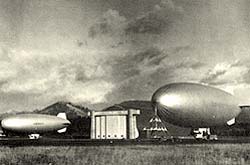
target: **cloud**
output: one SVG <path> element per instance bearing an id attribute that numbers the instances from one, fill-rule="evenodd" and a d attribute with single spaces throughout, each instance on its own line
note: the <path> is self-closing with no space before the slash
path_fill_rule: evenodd
<path id="1" fill-rule="evenodd" d="M 110 70 L 112 78 L 111 78 L 114 82 L 118 82 L 123 81 L 131 77 L 140 75 L 141 73 L 156 67 L 168 56 L 163 51 L 155 47 L 151 47 L 153 48 L 148 48 L 148 49 L 133 53 L 132 54 L 128 53 L 123 56 L 117 56 L 112 59 L 112 60 L 107 62 L 107 65 L 111 66 L 112 69 Z"/>
<path id="2" fill-rule="evenodd" d="M 189 51 L 193 49 L 190 45 L 185 45 L 183 46 L 178 46 L 173 48 L 172 53 L 175 54 L 181 53 Z"/>
<path id="3" fill-rule="evenodd" d="M 151 11 L 140 16 L 128 23 L 126 30 L 127 33 L 140 33 L 157 34 L 161 34 L 162 32 L 166 32 L 173 22 L 182 14 L 183 10 L 180 6 L 176 6 L 172 0 L 162 0 L 159 4 L 155 5 L 154 9 Z"/>
<path id="4" fill-rule="evenodd" d="M 126 26 L 127 20 L 125 17 L 120 15 L 118 11 L 109 9 L 108 11 L 104 13 L 102 17 L 94 24 L 89 28 L 89 33 L 88 33 L 90 37 L 94 38 L 101 35 L 112 35 L 110 36 L 117 35 L 121 35 L 123 32 L 124 27 Z"/>
<path id="5" fill-rule="evenodd" d="M 237 60 L 236 62 L 230 63 L 227 62 L 221 63 L 216 64 L 214 68 L 209 70 L 205 77 L 199 82 L 210 84 L 213 85 L 222 85 L 236 83 L 242 83 L 243 81 L 243 77 L 241 76 L 247 74 L 248 68 L 244 65 L 239 65 Z"/>
<path id="6" fill-rule="evenodd" d="M 149 100 L 154 90 L 158 84 L 159 83 L 154 83 L 158 81 L 157 79 L 154 80 L 150 78 L 150 74 L 153 72 L 145 72 L 128 78 L 123 80 L 118 83 L 116 83 L 116 85 L 113 90 L 106 95 L 107 100 L 110 100 L 110 103 L 118 103 L 125 100 L 138 99 L 138 100 L 142 99 Z"/>
<path id="7" fill-rule="evenodd" d="M 155 5 L 151 11 L 144 13 L 139 16 L 135 18 L 131 18 L 129 19 L 124 16 L 121 16 L 118 11 L 109 9 L 107 12 L 105 12 L 101 18 L 89 28 L 89 36 L 93 38 L 104 35 L 109 36 L 123 37 L 123 39 L 127 38 L 124 36 L 131 36 L 131 38 L 135 34 L 160 34 L 167 31 L 170 27 L 172 23 L 182 15 L 183 11 L 181 7 L 174 4 L 172 0 L 162 0 L 159 4 Z"/>
<path id="8" fill-rule="evenodd" d="M 204 66 L 205 64 L 201 62 L 198 60 L 192 59 L 194 60 L 189 60 L 184 58 L 183 61 L 181 61 L 177 63 L 176 63 L 174 67 L 177 69 L 183 68 L 184 69 L 188 69 L 186 68 L 191 69 L 198 69 Z"/>
<path id="9" fill-rule="evenodd" d="M 126 65 L 130 64 L 134 66 L 137 64 L 137 65 L 142 64 L 149 66 L 152 65 L 159 65 L 159 64 L 163 59 L 167 57 L 167 56 L 163 51 L 158 48 L 154 47 L 151 47 L 133 54 L 129 55 L 127 55 L 118 59 L 117 58 L 117 62 L 121 64 L 121 63 L 125 63 Z"/>
<path id="10" fill-rule="evenodd" d="M 87 102 L 92 103 L 105 102 L 105 94 L 113 89 L 113 84 L 101 79 L 106 74 L 104 69 L 96 63 L 100 61 L 92 54 L 87 54 L 83 52 L 79 52 L 72 55 L 71 53 L 65 54 L 54 54 L 42 52 L 17 50 L 12 50 L 2 51 L 0 58 L 1 58 L 7 54 L 10 58 L 0 62 L 0 82 L 2 82 L 0 88 L 0 93 L 12 94 L 21 93 L 19 94 L 35 95 L 39 98 L 47 100 L 64 99 L 76 102 Z M 88 64 L 83 62 L 88 60 Z"/>
<path id="11" fill-rule="evenodd" d="M 246 72 L 243 76 L 244 80 L 246 83 L 250 83 L 250 68 L 247 72 L 247 74 Z"/>
<path id="12" fill-rule="evenodd" d="M 220 82 L 217 81 L 220 76 L 224 75 L 231 66 L 231 65 L 223 63 L 221 64 L 217 64 L 213 69 L 209 71 L 206 77 L 201 80 L 201 82 L 211 84 L 216 84 Z M 220 83 L 222 83 L 221 81 Z"/>

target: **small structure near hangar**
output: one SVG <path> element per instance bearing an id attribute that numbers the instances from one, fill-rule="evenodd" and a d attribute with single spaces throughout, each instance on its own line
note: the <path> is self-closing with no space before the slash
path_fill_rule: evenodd
<path id="1" fill-rule="evenodd" d="M 122 110 L 102 111 L 92 111 L 91 114 L 91 139 L 136 139 L 139 135 L 136 122 L 136 116 L 140 114 L 140 110 L 130 109 L 126 110 Z"/>
<path id="2" fill-rule="evenodd" d="M 167 138 L 169 136 L 168 131 L 164 124 L 162 122 L 160 118 L 156 115 L 150 119 L 149 123 L 149 127 L 145 127 L 143 130 L 145 133 L 146 131 L 146 138 L 152 139 L 159 138 Z"/>

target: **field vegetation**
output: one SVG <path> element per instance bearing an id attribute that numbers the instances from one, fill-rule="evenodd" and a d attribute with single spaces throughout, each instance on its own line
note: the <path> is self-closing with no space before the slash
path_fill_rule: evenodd
<path id="1" fill-rule="evenodd" d="M 219 165 L 223 164 L 227 165 L 250 164 L 250 144 L 197 144 L 193 145 L 139 145 L 117 146 L 58 146 L 60 147 L 54 146 L 24 147 L 0 147 L 0 164 L 3 165 L 22 164 L 27 165 L 32 164 L 61 165 L 66 164 L 73 165 L 80 165 L 84 164 L 93 165 L 121 165 L 125 164 L 132 165 L 151 165 L 155 164 L 180 165 L 205 165 L 209 164 L 214 165 L 218 164 Z"/>

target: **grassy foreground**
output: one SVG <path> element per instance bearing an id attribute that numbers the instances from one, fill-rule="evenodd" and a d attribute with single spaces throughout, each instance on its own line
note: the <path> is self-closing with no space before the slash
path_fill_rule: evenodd
<path id="1" fill-rule="evenodd" d="M 14 164 L 23 164 L 27 165 L 32 164 L 44 164 L 57 165 L 68 164 L 73 165 L 91 164 L 110 165 L 108 164 L 119 165 L 125 164 L 132 165 L 147 165 L 156 164 L 179 165 L 185 164 L 189 165 L 212 164 L 210 165 L 219 164 L 235 165 L 242 164 L 250 164 L 250 144 L 196 144 L 194 145 L 161 145 L 157 146 L 153 145 L 147 145 L 143 146 L 139 145 L 133 146 L 102 146 L 98 147 L 90 146 L 86 147 L 82 146 L 48 147 L 16 147 L 12 148 L 8 147 L 0 147 L 0 164 L 7 164 L 5 165 Z"/>

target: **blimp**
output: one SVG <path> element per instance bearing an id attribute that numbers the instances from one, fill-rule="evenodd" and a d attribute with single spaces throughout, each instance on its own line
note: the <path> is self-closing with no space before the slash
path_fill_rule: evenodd
<path id="1" fill-rule="evenodd" d="M 239 114 L 241 110 L 239 106 L 239 101 L 231 94 L 217 88 L 205 85 L 193 83 L 187 83 L 174 83 L 168 84 L 156 90 L 153 95 L 151 100 L 154 107 L 156 111 L 158 116 L 164 121 L 176 125 L 183 127 L 189 127 L 196 131 L 196 133 L 199 132 L 199 128 L 205 128 L 206 134 L 210 134 L 210 127 L 222 126 L 227 125 L 233 125 L 235 122 L 235 117 Z"/>
<path id="2" fill-rule="evenodd" d="M 69 120 L 67 120 L 66 115 L 65 113 L 60 113 L 56 116 L 40 114 L 20 114 L 7 117 L 2 120 L 1 123 L 2 128 L 7 135 L 13 133 L 26 134 L 28 135 L 30 139 L 35 139 L 39 138 L 41 134 L 49 132 L 57 131 L 58 133 L 62 133 L 66 131 L 67 127 L 71 124 Z"/>

